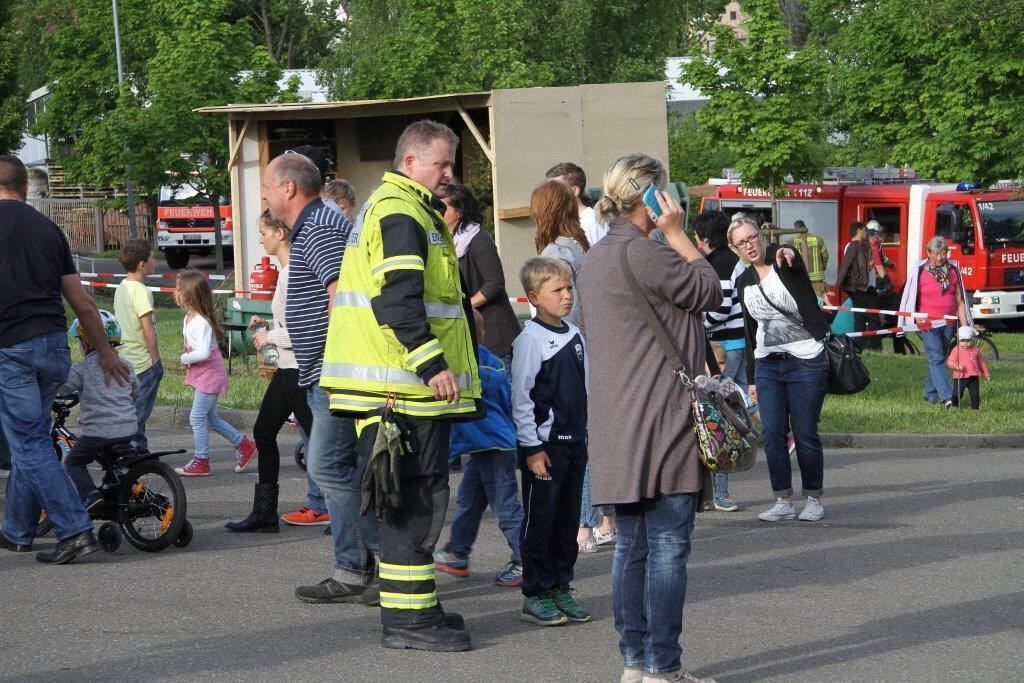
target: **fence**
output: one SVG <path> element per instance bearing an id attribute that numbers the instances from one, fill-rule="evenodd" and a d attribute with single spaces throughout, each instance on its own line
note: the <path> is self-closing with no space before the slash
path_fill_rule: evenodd
<path id="1" fill-rule="evenodd" d="M 100 200 L 83 199 L 31 198 L 27 201 L 62 229 L 73 251 L 77 253 L 98 253 L 110 250 L 119 250 L 128 240 L 128 219 L 127 214 L 115 209 L 103 208 L 99 206 Z M 145 205 L 138 205 L 136 211 L 138 237 L 151 238 L 152 234 L 148 210 Z"/>

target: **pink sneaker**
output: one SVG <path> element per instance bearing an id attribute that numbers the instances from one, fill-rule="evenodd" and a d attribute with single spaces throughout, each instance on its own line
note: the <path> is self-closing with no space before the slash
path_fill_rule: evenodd
<path id="1" fill-rule="evenodd" d="M 256 443 L 248 437 L 243 437 L 242 441 L 237 448 L 237 464 L 234 470 L 237 473 L 243 472 L 252 459 L 257 453 Z"/>
<path id="2" fill-rule="evenodd" d="M 209 464 L 208 459 L 197 458 L 193 457 L 184 467 L 175 468 L 175 471 L 180 475 L 188 477 L 201 476 L 207 476 L 211 475 L 211 470 Z"/>
<path id="3" fill-rule="evenodd" d="M 794 455 L 796 451 L 796 443 L 795 438 L 793 434 L 789 434 L 787 438 L 787 447 L 789 455 Z"/>

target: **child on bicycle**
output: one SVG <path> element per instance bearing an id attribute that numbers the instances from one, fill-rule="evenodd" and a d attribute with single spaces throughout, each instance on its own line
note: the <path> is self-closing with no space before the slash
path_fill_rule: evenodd
<path id="1" fill-rule="evenodd" d="M 965 391 L 969 392 L 971 401 L 971 409 L 980 410 L 980 398 L 979 375 L 984 375 L 987 381 L 991 381 L 991 375 L 988 367 L 975 342 L 975 329 L 970 326 L 963 326 L 958 329 L 958 341 L 957 346 L 953 348 L 948 357 L 947 364 L 953 374 L 955 389 L 951 399 L 953 407 L 958 407 Z"/>
<path id="2" fill-rule="evenodd" d="M 236 472 L 241 472 L 257 452 L 255 443 L 221 418 L 216 411 L 219 395 L 228 391 L 228 378 L 220 348 L 224 340 L 223 333 L 216 321 L 211 289 L 204 275 L 193 270 L 178 274 L 174 295 L 175 303 L 187 313 L 183 322 L 184 352 L 179 359 L 186 367 L 185 383 L 195 390 L 190 416 L 190 422 L 194 435 L 195 455 L 185 466 L 174 469 L 181 476 L 207 476 L 211 474 L 209 463 L 209 432 L 210 428 L 232 443 L 236 450 Z"/>
<path id="3" fill-rule="evenodd" d="M 138 431 L 135 402 L 140 392 L 140 384 L 133 369 L 129 364 L 130 382 L 123 385 L 118 382 L 107 382 L 99 362 L 99 355 L 86 335 L 86 331 L 76 319 L 70 327 L 69 335 L 78 340 L 83 359 L 71 368 L 67 382 L 58 390 L 61 395 L 78 393 L 80 398 L 80 436 L 64 461 L 65 468 L 87 510 L 91 511 L 102 502 L 102 497 L 86 468 L 111 446 L 118 444 L 129 444 Z M 113 347 L 119 345 L 121 340 L 121 328 L 114 315 L 101 309 L 99 313 L 104 324 L 108 342 Z"/>

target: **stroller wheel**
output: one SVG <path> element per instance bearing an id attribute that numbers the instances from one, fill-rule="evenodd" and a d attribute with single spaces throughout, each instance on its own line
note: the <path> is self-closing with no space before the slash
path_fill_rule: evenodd
<path id="1" fill-rule="evenodd" d="M 304 444 L 300 441 L 297 445 L 294 452 L 294 459 L 297 466 L 306 471 L 305 449 Z"/>

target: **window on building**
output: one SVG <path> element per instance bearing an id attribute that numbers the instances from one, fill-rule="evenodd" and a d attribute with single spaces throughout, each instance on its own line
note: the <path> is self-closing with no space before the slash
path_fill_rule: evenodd
<path id="1" fill-rule="evenodd" d="M 732 21 L 736 21 L 737 19 L 737 12 L 735 11 L 730 11 L 729 14 L 729 20 Z"/>

